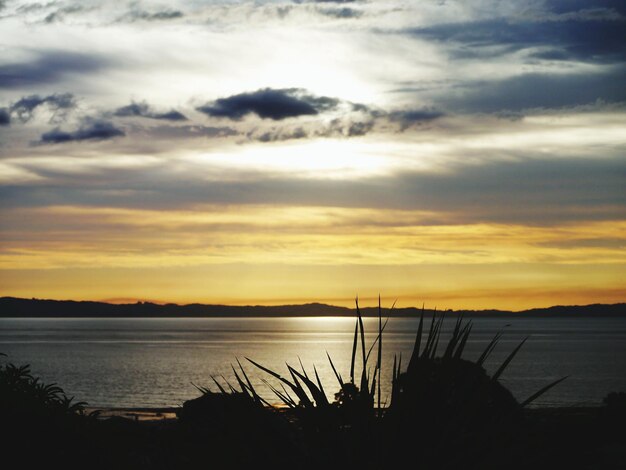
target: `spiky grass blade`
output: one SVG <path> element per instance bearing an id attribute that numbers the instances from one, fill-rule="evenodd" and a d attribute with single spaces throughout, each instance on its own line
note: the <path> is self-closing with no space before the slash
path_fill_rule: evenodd
<path id="1" fill-rule="evenodd" d="M 227 385 L 228 386 L 231 393 L 236 393 L 236 390 L 230 383 L 222 374 L 221 377 Z"/>
<path id="2" fill-rule="evenodd" d="M 255 366 L 260 369 L 276 378 L 287 385 L 291 388 L 293 388 L 293 384 L 279 374 L 275 372 L 270 369 L 263 366 L 247 357 L 246 356 L 246 360 L 247 360 Z"/>
<path id="3" fill-rule="evenodd" d="M 367 393 L 369 390 L 368 384 L 369 382 L 367 371 L 367 359 L 365 343 L 365 337 L 363 321 L 358 302 L 358 297 L 356 300 L 356 309 L 358 325 L 360 340 L 361 338 L 362 365 L 362 370 L 360 384 L 360 390 Z"/>
<path id="4" fill-rule="evenodd" d="M 519 406 L 524 407 L 531 403 L 549 390 L 569 377 L 570 376 L 565 376 L 549 384 L 533 394 L 523 402 Z"/>
<path id="5" fill-rule="evenodd" d="M 307 408 L 313 408 L 313 403 L 307 394 L 304 388 L 300 383 L 298 379 L 296 374 L 294 374 L 294 369 L 287 365 L 292 378 L 294 382 L 294 387 L 293 389 L 296 394 L 300 400 L 301 405 Z"/>
<path id="6" fill-rule="evenodd" d="M 421 358 L 429 359 L 432 348 L 432 345 L 434 341 L 436 332 L 436 312 L 433 312 L 433 316 L 424 347 L 421 354 Z"/>
<path id="7" fill-rule="evenodd" d="M 337 371 L 330 356 L 328 352 L 326 352 L 328 358 L 332 369 L 339 383 L 341 388 L 343 388 L 344 383 L 342 378 L 340 374 Z"/>
<path id="8" fill-rule="evenodd" d="M 374 348 L 378 343 L 379 339 L 383 336 L 382 335 L 379 331 L 379 333 L 372 344 L 368 350 L 366 357 L 368 361 L 371 354 Z M 389 319 L 388 317 L 382 327 L 382 328 L 383 333 L 386 327 Z"/>
<path id="9" fill-rule="evenodd" d="M 210 377 L 216 385 L 221 393 L 225 395 L 227 394 L 227 393 L 223 386 L 219 383 L 215 377 L 211 375 Z"/>
<path id="10" fill-rule="evenodd" d="M 423 332 L 424 312 L 424 306 L 423 304 L 421 313 L 413 351 L 409 361 L 409 364 L 407 370 L 410 373 L 414 369 L 415 365 L 419 359 L 420 355 L 421 341 Z"/>
<path id="11" fill-rule="evenodd" d="M 502 364 L 493 376 L 492 378 L 493 380 L 497 380 L 504 371 L 508 365 L 527 340 L 528 336 L 521 341 L 521 342 L 509 355 Z"/>
<path id="12" fill-rule="evenodd" d="M 236 360 L 243 375 L 247 383 L 249 389 L 253 391 L 253 387 L 249 379 L 238 358 L 236 358 Z"/>
<path id="13" fill-rule="evenodd" d="M 458 315 L 452 335 L 444 352 L 443 358 L 447 359 L 452 357 L 455 349 L 460 339 L 461 333 L 461 326 L 463 315 L 462 313 Z"/>
<path id="14" fill-rule="evenodd" d="M 435 358 L 438 347 L 441 332 L 443 323 L 445 316 L 445 311 L 437 322 L 435 330 L 433 334 L 433 339 L 431 343 L 431 349 L 429 357 L 431 360 Z"/>
<path id="15" fill-rule="evenodd" d="M 367 368 L 366 367 L 367 359 L 366 355 L 365 336 L 363 320 L 358 303 L 358 298 L 357 300 L 356 309 L 359 328 L 360 332 L 361 346 L 362 353 L 363 369 Z"/>
<path id="16" fill-rule="evenodd" d="M 266 403 L 269 407 L 269 403 L 268 403 L 262 398 L 260 396 L 256 391 L 249 378 L 238 358 L 237 357 L 237 362 L 239 366 L 247 384 L 249 390 L 255 402 L 260 403 Z"/>
<path id="17" fill-rule="evenodd" d="M 502 332 L 498 332 L 491 341 L 485 349 L 477 361 L 478 366 L 482 366 L 487 359 L 493 351 L 498 343 L 501 336 L 502 336 Z"/>
<path id="18" fill-rule="evenodd" d="M 198 391 L 204 395 L 211 393 L 211 392 L 207 387 L 203 387 L 199 386 L 192 382 L 190 382 Z"/>
<path id="19" fill-rule="evenodd" d="M 355 328 L 353 342 L 352 352 L 351 357 L 350 377 L 350 381 L 353 385 L 355 382 L 355 367 L 356 355 L 358 339 L 358 325 L 359 327 L 358 319 L 355 319 Z M 358 298 L 357 303 L 358 305 Z"/>
<path id="20" fill-rule="evenodd" d="M 360 383 L 360 389 L 364 392 L 368 392 L 369 388 L 368 383 L 369 385 L 369 379 L 368 372 L 365 367 L 364 367 L 362 371 Z"/>
<path id="21" fill-rule="evenodd" d="M 320 390 L 323 395 L 326 396 L 326 394 L 324 388 L 322 384 L 316 368 L 315 365 L 313 367 L 317 383 Z"/>
<path id="22" fill-rule="evenodd" d="M 297 402 L 291 396 L 285 387 L 283 383 L 280 383 L 280 385 L 282 389 L 285 396 L 296 406 L 297 406 Z"/>
<path id="23" fill-rule="evenodd" d="M 470 321 L 464 327 L 460 334 L 460 340 L 458 345 L 455 351 L 453 356 L 455 360 L 459 360 L 462 355 L 466 345 L 472 329 L 472 325 Z"/>
<path id="24" fill-rule="evenodd" d="M 397 369 L 397 356 L 398 355 L 394 354 L 394 359 L 392 371 L 392 380 L 391 401 L 391 405 L 392 407 L 395 402 L 395 398 L 397 395 L 397 390 L 398 384 L 397 385 L 398 374 L 399 376 Z"/>
<path id="25" fill-rule="evenodd" d="M 294 375 L 298 377 L 305 383 L 317 405 L 318 406 L 325 406 L 329 405 L 326 395 L 319 389 L 315 383 L 311 381 L 308 377 L 300 373 L 292 367 L 288 366 L 290 372 Z"/>
<path id="26" fill-rule="evenodd" d="M 243 380 L 241 378 L 234 367 L 234 366 L 231 365 L 232 370 L 239 385 L 241 389 L 241 392 L 248 396 L 250 398 L 254 400 L 254 398 L 253 394 L 249 391 L 247 386 Z"/>
<path id="27" fill-rule="evenodd" d="M 427 337 L 427 340 L 421 355 L 422 358 L 429 358 L 430 354 L 435 335 L 434 336 L 436 324 L 436 310 L 435 310 L 432 317 L 430 326 Z"/>
<path id="28" fill-rule="evenodd" d="M 375 398 L 377 379 L 376 381 L 376 374 L 373 375 L 373 376 L 370 394 L 370 399 L 372 402 L 373 404 L 374 396 Z"/>
<path id="29" fill-rule="evenodd" d="M 299 363 L 302 370 L 303 375 L 308 378 L 307 372 L 306 371 L 303 365 L 301 358 L 298 356 L 297 355 Z"/>
<path id="30" fill-rule="evenodd" d="M 378 342 L 378 352 L 376 368 L 378 371 L 378 401 L 377 406 L 380 411 L 381 405 L 381 381 L 382 359 L 382 344 L 383 340 L 382 335 L 383 331 L 382 318 L 381 301 L 379 293 L 378 302 L 378 317 L 379 321 L 378 323 L 379 327 Z"/>
<path id="31" fill-rule="evenodd" d="M 295 408 L 297 405 L 293 399 L 287 395 L 282 393 L 266 380 L 265 379 L 261 379 L 264 384 L 270 388 L 273 393 L 283 401 L 287 406 L 291 408 Z"/>
<path id="32" fill-rule="evenodd" d="M 312 403 L 303 388 L 297 380 L 297 378 L 291 373 L 294 383 L 284 378 L 279 374 L 265 367 L 246 357 L 246 361 L 247 360 L 254 365 L 269 374 L 276 378 L 293 390 L 293 391 L 300 400 L 302 405 L 305 406 L 312 407 Z"/>

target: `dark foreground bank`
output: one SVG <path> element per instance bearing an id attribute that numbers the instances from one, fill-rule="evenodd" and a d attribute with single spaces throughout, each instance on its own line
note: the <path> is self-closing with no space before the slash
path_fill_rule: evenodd
<path id="1" fill-rule="evenodd" d="M 31 415 L 2 420 L 3 463 L 21 462 L 20 468 L 116 469 L 281 468 L 300 469 L 328 468 L 333 469 L 411 467 L 415 468 L 538 469 L 622 469 L 626 458 L 626 432 L 623 423 L 626 416 L 623 409 L 604 406 L 592 408 L 550 408 L 525 410 L 522 417 L 495 439 L 484 442 L 478 436 L 467 436 L 471 442 L 442 442 L 430 449 L 424 449 L 422 444 L 409 438 L 390 443 L 382 434 L 386 431 L 381 420 L 370 424 L 367 428 L 311 431 L 293 411 L 266 410 L 260 415 L 231 409 L 200 420 L 171 417 L 172 410 L 125 410 L 129 417 L 112 416 L 102 417 L 75 416 L 68 420 L 36 419 Z M 433 423 L 421 422 L 414 425 L 428 429 Z"/>

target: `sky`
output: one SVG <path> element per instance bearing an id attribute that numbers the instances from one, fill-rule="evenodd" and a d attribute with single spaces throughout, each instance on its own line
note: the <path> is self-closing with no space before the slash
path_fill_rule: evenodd
<path id="1" fill-rule="evenodd" d="M 0 0 L 0 295 L 80 300 L 277 304 L 320 302 L 351 306 L 357 294 L 365 305 L 382 295 L 384 305 L 480 309 L 510 309 L 626 301 L 626 6 L 622 0 L 222 1 L 43 1 Z"/>

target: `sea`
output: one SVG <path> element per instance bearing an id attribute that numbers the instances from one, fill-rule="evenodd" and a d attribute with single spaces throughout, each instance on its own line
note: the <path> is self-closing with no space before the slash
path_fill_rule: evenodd
<path id="1" fill-rule="evenodd" d="M 330 401 L 340 387 L 329 362 L 328 355 L 345 381 L 349 380 L 355 321 L 352 317 L 283 317 L 270 318 L 0 318 L 0 352 L 6 354 L 0 361 L 21 365 L 29 364 L 33 374 L 47 383 L 56 383 L 70 396 L 93 407 L 114 408 L 156 408 L 181 406 L 185 401 L 200 396 L 198 388 L 207 387 L 217 392 L 216 379 L 224 388 L 228 382 L 237 388 L 233 367 L 240 373 L 242 366 L 257 392 L 270 403 L 279 404 L 280 400 L 267 384 L 278 385 L 275 379 L 251 363 L 248 358 L 289 378 L 287 364 L 314 377 L 316 371 Z M 524 338 L 528 338 L 499 379 L 521 402 L 546 385 L 562 377 L 567 378 L 538 399 L 532 406 L 600 406 L 608 392 L 626 391 L 626 318 L 592 317 L 562 317 L 538 318 L 505 315 L 472 318 L 472 330 L 463 357 L 474 361 L 499 331 L 503 335 L 486 364 L 487 373 L 493 373 Z M 405 368 L 413 350 L 419 319 L 391 317 L 383 333 L 381 397 L 382 405 L 388 404 L 391 390 L 391 371 L 395 359 Z M 377 336 L 378 318 L 365 318 L 366 344 L 368 349 Z M 445 320 L 439 350 L 441 354 L 454 325 L 454 319 Z M 373 368 L 377 349 L 373 350 L 367 366 Z M 360 358 L 355 366 L 360 375 Z"/>

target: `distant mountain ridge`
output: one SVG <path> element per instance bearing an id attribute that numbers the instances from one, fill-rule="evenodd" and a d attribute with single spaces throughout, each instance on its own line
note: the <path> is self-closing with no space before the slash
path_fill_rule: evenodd
<path id="1" fill-rule="evenodd" d="M 318 303 L 272 306 L 241 306 L 206 304 L 158 304 L 147 302 L 140 302 L 128 304 L 114 304 L 102 302 L 86 301 L 31 299 L 8 297 L 1 297 L 0 302 L 0 317 L 51 317 L 91 318 L 106 317 L 151 317 L 174 318 L 217 317 L 300 317 L 323 316 L 333 317 L 354 315 L 355 309 Z M 447 310 L 446 313 L 473 316 L 483 316 L 506 315 L 542 317 L 577 316 L 587 315 L 592 316 L 626 316 L 626 302 L 616 304 L 595 304 L 583 306 L 557 306 L 525 310 L 516 312 L 503 310 Z M 393 309 L 393 317 L 418 317 L 423 309 L 414 307 Z M 377 316 L 379 310 L 375 307 L 360 308 L 363 316 Z M 390 310 L 383 307 L 383 315 L 389 315 Z M 426 314 L 432 314 L 433 310 L 425 309 Z"/>

